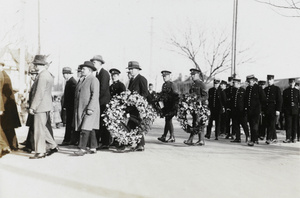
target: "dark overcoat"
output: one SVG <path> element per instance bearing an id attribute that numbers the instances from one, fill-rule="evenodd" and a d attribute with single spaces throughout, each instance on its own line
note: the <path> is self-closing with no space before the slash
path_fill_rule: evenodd
<path id="1" fill-rule="evenodd" d="M 128 88 L 131 92 L 136 92 L 142 96 L 144 96 L 146 99 L 149 93 L 148 88 L 148 86 L 147 79 L 141 75 L 139 73 L 134 79 L 130 81 Z"/>
<path id="2" fill-rule="evenodd" d="M 109 88 L 110 74 L 103 68 L 102 67 L 99 73 L 100 74 L 96 74 L 96 78 L 97 78 L 100 84 L 99 94 L 100 96 L 99 100 L 100 104 L 100 105 L 104 105 L 108 104 L 111 98 Z"/>
<path id="3" fill-rule="evenodd" d="M 285 115 L 297 115 L 299 111 L 300 101 L 300 94 L 298 89 L 289 87 L 283 91 L 283 103 L 282 108 Z"/>

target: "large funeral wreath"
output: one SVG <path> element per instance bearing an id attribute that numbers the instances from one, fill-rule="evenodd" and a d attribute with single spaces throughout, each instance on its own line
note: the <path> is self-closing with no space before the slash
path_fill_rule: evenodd
<path id="1" fill-rule="evenodd" d="M 207 105 L 200 103 L 199 96 L 198 96 L 194 94 L 185 94 L 180 97 L 179 104 L 178 112 L 177 114 L 177 118 L 183 130 L 189 133 L 197 133 L 199 132 L 199 128 L 203 126 L 207 123 L 210 112 L 207 106 Z M 192 123 L 192 116 L 195 115 L 197 119 L 194 125 L 194 127 Z"/>
<path id="2" fill-rule="evenodd" d="M 154 110 L 144 97 L 135 92 L 131 92 L 127 90 L 123 92 L 119 95 L 116 95 L 112 98 L 107 106 L 107 110 L 103 115 L 105 124 L 108 130 L 111 134 L 114 139 L 121 145 L 127 146 L 136 144 L 140 142 L 142 136 L 142 132 L 147 132 L 157 116 L 156 112 Z M 128 121 L 135 122 L 137 127 L 131 130 L 127 125 Z M 132 112 L 138 112 L 137 114 Z"/>

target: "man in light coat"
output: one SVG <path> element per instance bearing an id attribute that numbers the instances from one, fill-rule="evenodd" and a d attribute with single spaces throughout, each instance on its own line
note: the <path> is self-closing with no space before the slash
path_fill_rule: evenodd
<path id="1" fill-rule="evenodd" d="M 99 130 L 100 120 L 100 116 L 99 93 L 99 82 L 97 78 L 91 73 L 96 70 L 92 62 L 86 61 L 81 65 L 81 70 L 82 76 L 79 81 L 76 87 L 75 93 L 74 110 L 74 125 L 75 131 L 80 131 L 80 137 L 79 146 L 80 150 L 75 152 L 75 155 L 82 156 L 88 153 L 88 152 L 92 154 L 96 153 L 96 149 L 98 145 L 96 134 L 95 130 Z M 87 143 L 91 144 L 89 146 L 90 150 L 87 150 Z"/>
<path id="2" fill-rule="evenodd" d="M 36 159 L 43 158 L 47 155 L 48 156 L 58 151 L 56 143 L 49 130 L 46 126 L 48 120 L 50 116 L 50 112 L 52 109 L 52 89 L 54 80 L 52 74 L 45 67 L 49 64 L 45 60 L 45 56 L 41 55 L 36 55 L 34 59 L 33 63 L 35 67 L 38 71 L 38 75 L 36 81 L 37 87 L 36 85 L 32 91 L 32 102 L 28 112 L 34 116 L 34 132 L 35 130 L 34 136 L 35 146 L 36 152 L 34 156 L 30 157 L 30 159 Z M 50 150 L 46 153 L 46 141 L 49 146 Z"/>

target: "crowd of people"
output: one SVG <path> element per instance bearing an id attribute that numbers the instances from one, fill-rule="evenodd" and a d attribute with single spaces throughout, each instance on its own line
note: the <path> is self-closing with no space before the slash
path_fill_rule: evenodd
<path id="1" fill-rule="evenodd" d="M 171 71 L 165 70 L 161 71 L 164 82 L 160 93 L 154 92 L 152 83 L 148 84 L 147 79 L 139 73 L 141 68 L 137 61 L 129 61 L 127 71 L 129 82 L 127 87 L 119 79 L 120 71 L 114 67 L 107 72 L 103 67 L 104 61 L 101 55 L 97 55 L 80 65 L 77 70 L 77 81 L 73 76 L 72 70 L 69 66 L 62 69 L 63 76 L 66 81 L 63 96 L 62 109 L 65 113 L 65 133 L 62 143 L 58 145 L 55 141 L 51 124 L 51 111 L 54 113 L 52 122 L 61 123 L 60 113 L 60 100 L 55 100 L 53 107 L 52 100 L 53 75 L 48 71 L 49 64 L 44 55 L 36 55 L 32 62 L 34 66 L 30 68 L 29 73 L 33 82 L 28 96 L 28 110 L 29 114 L 26 123 L 29 128 L 27 137 L 25 141 L 23 150 L 29 153 L 35 152 L 29 159 L 37 159 L 49 156 L 59 151 L 59 146 L 77 145 L 79 149 L 73 154 L 79 156 L 97 153 L 97 150 L 107 150 L 113 145 L 122 150 L 125 147 L 119 146 L 105 125 L 103 115 L 111 98 L 127 90 L 137 93 L 142 96 L 152 105 L 158 107 L 160 115 L 165 118 L 165 124 L 162 136 L 157 139 L 165 143 L 172 143 L 176 142 L 172 119 L 176 116 L 180 97 L 175 85 L 171 79 Z M 197 102 L 208 107 L 210 112 L 209 120 L 199 127 L 199 116 L 196 112 L 191 113 L 193 129 L 184 144 L 191 146 L 194 145 L 205 146 L 205 138 L 210 139 L 213 125 L 215 129 L 215 140 L 219 139 L 220 135 L 224 134 L 226 139 L 231 139 L 231 143 L 241 143 L 241 126 L 245 134 L 245 141 L 249 146 L 253 146 L 266 138 L 265 144 L 277 144 L 276 124 L 281 116 L 285 118 L 286 139 L 282 142 L 287 143 L 299 141 L 299 116 L 300 94 L 299 89 L 295 88 L 296 83 L 295 79 L 289 79 L 289 87 L 282 92 L 280 88 L 274 85 L 274 75 L 267 75 L 267 81 L 258 81 L 254 75 L 247 76 L 245 89 L 240 79 L 229 77 L 228 82 L 218 79 L 213 79 L 213 87 L 207 91 L 206 86 L 200 79 L 201 71 L 197 69 L 191 69 L 190 74 L 193 82 L 188 93 L 197 96 Z M 0 90 L 2 94 L 0 98 L 0 115 L 1 120 L 0 133 L 0 156 L 18 149 L 18 145 L 15 128 L 21 126 L 12 89 L 10 78 L 3 69 L 4 63 L 0 63 Z M 141 132 L 141 139 L 137 145 L 131 149 L 134 151 L 145 151 L 145 134 Z M 137 123 L 129 120 L 127 126 L 131 131 L 137 127 Z M 138 118 L 140 113 L 136 111 L 131 114 Z M 193 143 L 194 135 L 198 135 L 198 141 Z"/>

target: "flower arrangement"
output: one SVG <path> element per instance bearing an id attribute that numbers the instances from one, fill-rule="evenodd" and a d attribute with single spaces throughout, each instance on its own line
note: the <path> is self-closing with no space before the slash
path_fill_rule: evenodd
<path id="1" fill-rule="evenodd" d="M 119 144 L 120 145 L 131 145 L 136 144 L 140 142 L 142 136 L 141 132 L 147 132 L 157 116 L 156 112 L 154 110 L 144 97 L 135 92 L 131 92 L 128 90 L 123 92 L 119 95 L 115 95 L 107 105 L 107 111 L 101 116 L 104 116 L 104 122 L 111 134 L 114 139 L 115 137 Z M 135 129 L 130 129 L 127 125 L 128 120 L 134 121 L 137 126 Z M 138 112 L 138 116 L 137 116 L 131 112 Z"/>
<path id="2" fill-rule="evenodd" d="M 184 130 L 189 133 L 197 133 L 199 132 L 199 128 L 203 126 L 207 123 L 210 112 L 207 106 L 207 105 L 201 103 L 198 96 L 194 94 L 183 94 L 179 101 L 179 105 L 178 109 L 177 118 L 183 130 Z M 193 115 L 197 116 L 196 117 L 196 123 L 193 125 L 188 118 L 189 116 L 192 120 Z"/>

